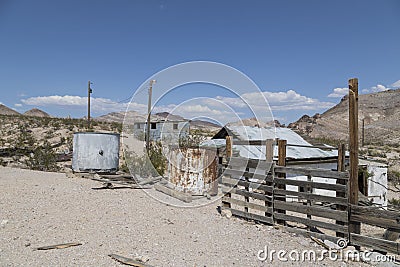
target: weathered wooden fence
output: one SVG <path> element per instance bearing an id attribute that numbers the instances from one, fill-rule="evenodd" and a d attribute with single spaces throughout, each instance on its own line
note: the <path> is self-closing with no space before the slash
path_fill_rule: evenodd
<path id="1" fill-rule="evenodd" d="M 223 170 L 223 176 L 221 180 L 224 196 L 222 200 L 224 209 L 229 209 L 233 215 L 270 224 L 281 224 L 288 227 L 288 222 L 294 223 L 297 229 L 292 229 L 297 232 L 335 241 L 337 240 L 336 233 L 348 234 L 348 218 L 347 211 L 337 209 L 337 205 L 347 205 L 347 197 L 336 197 L 336 192 L 346 193 L 347 184 L 335 184 L 338 179 L 347 182 L 349 173 L 309 168 L 276 166 L 274 163 L 261 160 L 256 160 L 231 157 L 227 166 Z M 332 179 L 332 184 L 313 181 L 314 177 L 322 177 Z M 284 178 L 283 175 L 294 175 L 306 176 L 306 180 L 296 180 L 289 177 Z M 331 231 L 326 234 L 319 232 L 320 227 Z M 328 192 L 335 196 L 328 196 L 322 193 Z M 343 223 L 337 225 L 337 220 Z"/>
<path id="2" fill-rule="evenodd" d="M 276 164 L 272 160 L 272 156 L 267 147 L 267 156 L 268 160 L 259 160 L 236 157 L 232 157 L 232 140 L 227 138 L 226 152 L 228 156 L 226 163 L 221 165 L 222 175 L 220 181 L 224 195 L 222 199 L 222 209 L 230 210 L 232 215 L 272 225 L 280 225 L 287 230 L 301 234 L 329 240 L 335 242 L 340 238 L 344 238 L 350 244 L 374 249 L 384 252 L 400 254 L 400 243 L 384 239 L 383 236 L 372 235 L 368 229 L 362 232 L 351 230 L 350 224 L 358 224 L 382 228 L 382 233 L 387 228 L 395 234 L 400 233 L 400 213 L 386 210 L 371 206 L 363 207 L 349 203 L 349 172 L 312 168 L 280 166 L 285 162 L 279 159 Z M 339 153 L 338 170 L 344 170 L 343 164 L 344 159 L 339 156 L 345 154 Z M 281 146 L 287 146 L 286 142 L 281 142 Z M 281 151 L 280 157 L 286 155 Z"/>

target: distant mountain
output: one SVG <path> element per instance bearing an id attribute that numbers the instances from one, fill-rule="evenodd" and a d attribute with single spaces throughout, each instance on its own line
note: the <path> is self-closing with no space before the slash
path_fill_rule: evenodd
<path id="1" fill-rule="evenodd" d="M 268 122 L 263 122 L 253 117 L 254 118 L 249 118 L 240 120 L 235 122 L 231 122 L 226 125 L 231 126 L 246 126 L 265 127 L 269 127 L 273 125 L 276 127 L 285 127 L 277 120 L 272 121 Z"/>
<path id="2" fill-rule="evenodd" d="M 0 104 L 0 115 L 21 115 L 20 113 L 2 104 Z"/>
<path id="3" fill-rule="evenodd" d="M 359 95 L 359 128 L 360 140 L 362 133 L 362 121 L 364 118 L 365 139 L 365 143 L 378 144 L 398 144 L 400 141 L 400 89 L 370 94 L 363 94 Z M 301 134 L 313 138 L 348 141 L 348 95 L 341 99 L 340 103 L 328 110 L 322 114 L 316 114 L 311 117 L 307 115 L 302 116 L 298 121 L 289 124 L 288 127 L 293 129 Z"/>
<path id="4" fill-rule="evenodd" d="M 162 112 L 154 114 L 156 117 L 165 119 L 171 121 L 178 121 L 185 120 L 182 116 L 176 115 L 171 114 L 167 112 Z"/>
<path id="5" fill-rule="evenodd" d="M 39 109 L 35 108 L 32 109 L 27 111 L 22 115 L 28 116 L 39 117 L 52 117 L 49 114 Z"/>

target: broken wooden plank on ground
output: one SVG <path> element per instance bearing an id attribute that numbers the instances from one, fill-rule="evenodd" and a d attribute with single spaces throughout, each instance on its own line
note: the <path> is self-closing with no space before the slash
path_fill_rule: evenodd
<path id="1" fill-rule="evenodd" d="M 43 250 L 58 249 L 62 249 L 71 247 L 75 246 L 79 246 L 83 244 L 81 243 L 63 243 L 65 244 L 60 244 L 47 246 L 39 247 L 34 250 Z"/>
<path id="2" fill-rule="evenodd" d="M 164 178 L 161 176 L 157 176 L 159 177 L 151 177 L 143 180 L 137 183 L 138 185 L 142 185 L 153 184 L 158 182 Z"/>
<path id="3" fill-rule="evenodd" d="M 138 267 L 150 267 L 152 266 L 140 261 L 134 259 L 128 258 L 115 254 L 109 254 L 108 256 L 117 261 L 126 265 L 128 265 Z"/>
<path id="4" fill-rule="evenodd" d="M 173 197 L 182 201 L 188 203 L 192 202 L 192 195 L 187 193 L 177 191 L 171 188 L 165 186 L 158 183 L 159 184 L 155 184 L 154 187 L 156 190 Z"/>

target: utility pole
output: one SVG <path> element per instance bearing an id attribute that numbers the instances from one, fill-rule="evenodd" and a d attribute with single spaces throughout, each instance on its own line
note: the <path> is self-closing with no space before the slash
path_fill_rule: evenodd
<path id="1" fill-rule="evenodd" d="M 149 150 L 150 146 L 150 125 L 151 109 L 151 105 L 152 91 L 152 87 L 156 80 L 151 80 L 149 85 L 148 98 L 148 114 L 147 123 L 146 140 L 146 149 Z"/>
<path id="2" fill-rule="evenodd" d="M 91 125 L 90 124 L 90 95 L 92 92 L 92 90 L 90 86 L 90 85 L 94 83 L 91 83 L 92 82 L 88 81 L 88 117 L 87 115 L 88 123 L 88 128 L 89 130 Z"/>

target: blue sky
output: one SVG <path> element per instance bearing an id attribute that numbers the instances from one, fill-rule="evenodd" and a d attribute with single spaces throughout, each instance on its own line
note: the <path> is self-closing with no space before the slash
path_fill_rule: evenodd
<path id="1" fill-rule="evenodd" d="M 232 66 L 250 77 L 265 94 L 275 117 L 286 123 L 296 120 L 302 115 L 322 112 L 339 101 L 341 96 L 346 92 L 347 80 L 353 77 L 359 77 L 360 92 L 365 93 L 400 87 L 399 54 L 400 1 L 341 1 L 308 0 L 300 1 L 147 1 L 124 0 L 108 1 L 0 0 L 0 74 L 0 102 L 21 112 L 37 106 L 55 116 L 84 117 L 86 112 L 85 99 L 88 79 L 93 81 L 93 115 L 97 116 L 126 108 L 124 104 L 118 102 L 127 98 L 155 73 L 176 64 L 198 60 L 218 62 Z M 162 104 L 173 106 L 197 96 L 225 99 L 233 98 L 222 90 L 214 91 L 211 86 L 204 85 L 204 90 L 198 85 L 188 86 L 178 94 L 167 96 Z M 204 115 L 199 110 L 185 109 L 184 116 Z M 157 83 L 153 90 L 158 90 L 163 84 Z"/>

